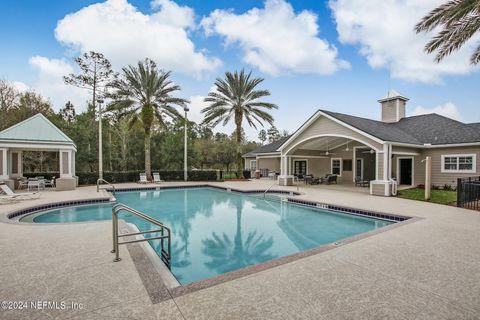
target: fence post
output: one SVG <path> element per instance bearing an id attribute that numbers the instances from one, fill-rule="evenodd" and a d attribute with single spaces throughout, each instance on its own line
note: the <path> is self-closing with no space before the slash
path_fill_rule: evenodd
<path id="1" fill-rule="evenodd" d="M 457 207 L 462 207 L 461 201 L 462 187 L 462 180 L 461 178 L 457 178 Z"/>

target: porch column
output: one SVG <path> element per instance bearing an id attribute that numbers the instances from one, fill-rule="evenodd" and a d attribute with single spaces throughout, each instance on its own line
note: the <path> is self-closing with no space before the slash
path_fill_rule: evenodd
<path id="1" fill-rule="evenodd" d="M 8 156 L 7 158 L 8 149 L 6 148 L 0 148 L 0 180 L 5 180 L 9 179 L 8 170 Z"/>
<path id="2" fill-rule="evenodd" d="M 72 177 L 72 172 L 71 157 L 72 151 L 68 150 L 59 150 L 60 173 L 60 178 L 68 178 Z"/>
<path id="3" fill-rule="evenodd" d="M 74 151 L 70 150 L 60 149 L 59 152 L 59 161 L 60 177 L 56 181 L 56 190 L 59 191 L 74 190 L 76 187 L 76 178 L 73 177 L 74 165 L 72 161 Z"/>
<path id="4" fill-rule="evenodd" d="M 286 168 L 286 156 L 282 155 L 281 158 L 280 168 L 281 172 L 281 176 L 285 176 L 287 175 Z"/>
<path id="5" fill-rule="evenodd" d="M 356 168 L 357 170 L 356 157 L 356 147 L 353 147 L 352 163 L 352 171 L 353 175 L 352 179 L 354 183 L 357 175 Z"/>

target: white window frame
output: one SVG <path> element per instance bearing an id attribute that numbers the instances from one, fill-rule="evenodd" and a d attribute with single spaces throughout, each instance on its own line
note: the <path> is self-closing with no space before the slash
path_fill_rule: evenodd
<path id="1" fill-rule="evenodd" d="M 341 158 L 331 158 L 331 168 L 330 173 L 333 174 L 333 162 L 334 160 L 338 160 L 340 164 L 340 173 L 336 175 L 340 177 L 341 177 L 343 172 L 343 159 Z"/>
<path id="2" fill-rule="evenodd" d="M 441 155 L 441 172 L 444 173 L 476 173 L 476 154 L 444 154 L 446 155 Z M 472 169 L 470 170 L 460 170 L 459 167 L 459 157 L 472 157 Z M 445 169 L 445 158 L 447 158 L 448 157 L 452 157 L 457 158 L 457 169 L 455 170 L 451 170 Z"/>
<path id="3" fill-rule="evenodd" d="M 296 173 L 295 172 L 295 162 L 299 162 L 303 161 L 306 162 L 306 171 L 305 175 L 309 175 L 310 174 L 309 169 L 309 164 L 308 159 L 294 159 L 293 162 L 292 174 Z"/>
<path id="4" fill-rule="evenodd" d="M 256 171 L 257 169 L 257 161 L 255 158 L 254 160 L 250 160 L 250 164 L 249 167 L 250 171 Z M 255 166 L 256 167 L 252 168 L 252 162 L 256 163 L 255 164 Z"/>

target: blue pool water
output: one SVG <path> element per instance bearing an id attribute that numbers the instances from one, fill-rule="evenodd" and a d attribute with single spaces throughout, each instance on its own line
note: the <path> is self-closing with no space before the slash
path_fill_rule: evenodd
<path id="1" fill-rule="evenodd" d="M 161 221 L 172 229 L 172 272 L 181 284 L 186 284 L 251 265 L 299 252 L 388 225 L 393 222 L 344 214 L 277 201 L 271 201 L 258 197 L 208 188 L 193 188 L 191 189 L 174 189 L 158 191 L 126 192 L 116 194 L 117 201 L 143 212 Z M 82 206 L 53 210 L 33 218 L 35 223 L 73 222 L 111 219 L 111 204 Z M 149 223 L 128 214 L 121 214 L 120 217 L 135 224 L 141 231 L 155 228 Z M 159 253 L 159 240 L 153 240 L 149 243 Z"/>

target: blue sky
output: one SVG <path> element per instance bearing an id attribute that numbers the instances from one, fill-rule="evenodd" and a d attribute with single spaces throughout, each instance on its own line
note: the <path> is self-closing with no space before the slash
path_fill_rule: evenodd
<path id="1" fill-rule="evenodd" d="M 430 35 L 415 35 L 412 30 L 414 23 L 424 14 L 439 4 L 442 0 L 427 0 L 416 3 L 395 0 L 267 1 L 173 1 L 165 0 L 143 1 L 110 0 L 106 2 L 98 1 L 2 1 L 0 13 L 0 34 L 4 44 L 0 53 L 0 77 L 16 83 L 19 88 L 33 88 L 51 100 L 57 110 L 68 100 L 72 100 L 79 110 L 84 108 L 87 93 L 62 85 L 61 75 L 76 70 L 72 59 L 83 51 L 93 50 L 105 53 L 117 70 L 149 55 L 159 66 L 173 71 L 173 78 L 183 89 L 180 95 L 192 101 L 192 117 L 199 121 L 202 97 L 208 93 L 216 77 L 221 77 L 225 71 L 244 68 L 265 79 L 263 86 L 271 91 L 269 99 L 279 105 L 280 109 L 274 112 L 277 127 L 293 131 L 317 109 L 321 108 L 375 119 L 379 118 L 379 104 L 375 101 L 385 95 L 388 89 L 395 89 L 410 99 L 407 112 L 411 114 L 437 112 L 468 122 L 480 122 L 478 83 L 480 79 L 477 69 L 469 65 L 468 59 L 477 38 L 467 44 L 465 48 L 440 64 L 432 63 L 433 57 L 425 54 L 422 49 Z M 249 137 L 256 137 L 256 130 L 247 130 Z M 228 126 L 219 130 L 228 132 L 232 128 Z"/>

